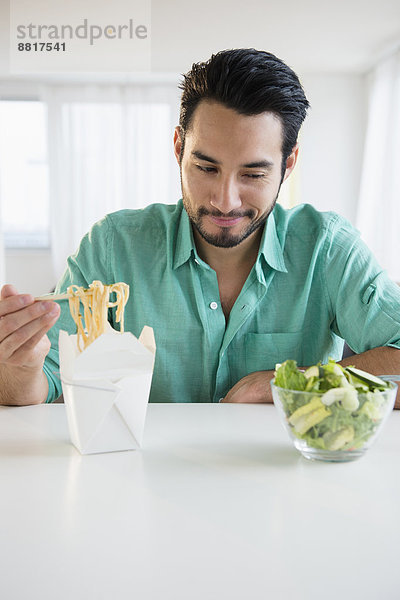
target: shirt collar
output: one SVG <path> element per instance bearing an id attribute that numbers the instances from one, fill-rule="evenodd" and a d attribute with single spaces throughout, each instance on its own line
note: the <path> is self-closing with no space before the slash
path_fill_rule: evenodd
<path id="1" fill-rule="evenodd" d="M 276 228 L 276 223 L 274 215 L 274 211 L 272 211 L 268 217 L 265 226 L 260 245 L 259 255 L 258 258 L 263 255 L 265 260 L 271 268 L 275 269 L 275 270 L 287 273 L 287 270 L 284 259 L 283 252 L 278 236 Z M 259 260 L 257 260 L 257 265 L 259 265 Z"/>
<path id="2" fill-rule="evenodd" d="M 274 212 L 271 212 L 265 225 L 260 245 L 259 253 L 256 265 L 257 274 L 261 276 L 260 256 L 262 255 L 271 268 L 283 272 L 287 272 L 285 264 L 282 250 L 277 233 Z M 189 260 L 192 255 L 196 260 L 200 260 L 198 256 L 194 241 L 192 228 L 186 211 L 182 204 L 182 209 L 177 234 L 174 259 L 172 268 L 176 269 Z"/>
<path id="3" fill-rule="evenodd" d="M 182 200 L 180 200 L 181 208 L 181 217 L 178 226 L 173 264 L 173 268 L 176 269 L 189 260 L 191 256 L 197 257 L 197 252 L 195 247 L 192 229 L 187 213 L 183 206 Z"/>

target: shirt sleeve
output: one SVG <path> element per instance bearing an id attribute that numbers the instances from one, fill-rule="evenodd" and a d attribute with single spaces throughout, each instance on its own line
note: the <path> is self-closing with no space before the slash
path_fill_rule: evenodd
<path id="1" fill-rule="evenodd" d="M 327 239 L 326 267 L 324 271 L 326 279 L 326 286 L 333 317 L 331 327 L 334 332 L 345 340 L 351 349 L 357 354 L 376 347 L 389 346 L 400 348 L 400 287 L 388 277 L 366 245 L 361 239 L 358 231 L 345 220 L 337 216 L 332 225 L 330 234 Z"/>
<path id="2" fill-rule="evenodd" d="M 105 283 L 113 283 L 109 278 L 110 253 L 108 249 L 111 232 L 108 216 L 93 226 L 89 233 L 84 236 L 76 253 L 68 258 L 66 270 L 56 287 L 55 293 L 64 293 L 70 285 L 74 284 L 87 288 L 92 281 L 97 279 Z M 57 322 L 51 329 L 48 334 L 51 344 L 51 348 L 46 358 L 43 369 L 48 381 L 48 394 L 46 402 L 52 402 L 61 395 L 62 389 L 59 371 L 59 363 L 58 340 L 60 330 L 64 330 L 71 334 L 76 333 L 76 326 L 70 314 L 68 301 L 60 301 L 61 313 Z"/>

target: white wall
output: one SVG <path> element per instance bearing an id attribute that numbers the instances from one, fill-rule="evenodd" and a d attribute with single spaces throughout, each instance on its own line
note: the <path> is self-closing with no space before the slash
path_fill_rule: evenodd
<path id="1" fill-rule="evenodd" d="M 1 229 L 1 220 L 0 222 L 0 287 L 4 284 L 6 280 L 5 261 L 4 245 L 3 241 L 3 237 Z"/>
<path id="2" fill-rule="evenodd" d="M 6 250 L 6 281 L 15 285 L 21 293 L 31 293 L 34 295 L 40 295 L 50 292 L 56 283 L 53 274 L 50 251 L 42 250 L 11 250 Z"/>
<path id="3" fill-rule="evenodd" d="M 308 98 L 312 106 L 303 128 L 301 140 L 301 154 L 300 201 L 313 204 L 318 210 L 335 210 L 354 223 L 356 212 L 359 187 L 366 114 L 366 94 L 365 81 L 363 75 L 333 74 L 300 75 Z M 44 293 L 53 287 L 55 283 L 49 251 L 23 251 L 6 251 L 6 273 L 7 281 L 15 284 L 17 288 L 37 294 Z"/>
<path id="4" fill-rule="evenodd" d="M 302 155 L 300 189 L 302 202 L 310 203 L 320 210 L 334 210 L 347 218 L 354 224 L 355 220 L 359 190 L 364 139 L 366 123 L 366 114 L 367 102 L 365 77 L 361 75 L 322 74 L 324 75 L 305 75 L 302 79 L 306 94 L 311 104 L 311 108 L 303 128 L 301 140 Z"/>

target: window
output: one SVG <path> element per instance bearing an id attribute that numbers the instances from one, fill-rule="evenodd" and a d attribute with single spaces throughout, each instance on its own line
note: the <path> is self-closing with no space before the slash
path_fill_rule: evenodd
<path id="1" fill-rule="evenodd" d="M 49 246 L 49 177 L 47 145 L 47 111 L 43 102 L 35 101 L 9 101 L 0 101 L 0 186 L 1 214 L 5 246 L 11 248 L 37 247 L 41 248 Z"/>

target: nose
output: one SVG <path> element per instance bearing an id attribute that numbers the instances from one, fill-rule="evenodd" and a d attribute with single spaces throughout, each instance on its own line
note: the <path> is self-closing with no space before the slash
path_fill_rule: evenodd
<path id="1" fill-rule="evenodd" d="M 215 182 L 215 187 L 213 190 L 210 204 L 224 214 L 227 214 L 234 210 L 236 210 L 242 206 L 242 203 L 237 183 L 233 177 L 225 177 L 221 176 L 220 180 Z"/>

